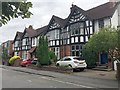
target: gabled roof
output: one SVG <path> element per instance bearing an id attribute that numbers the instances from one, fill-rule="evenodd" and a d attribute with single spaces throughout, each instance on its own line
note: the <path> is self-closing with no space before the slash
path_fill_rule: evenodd
<path id="1" fill-rule="evenodd" d="M 61 28 L 62 27 L 64 26 L 64 19 L 61 18 L 57 16 L 53 15 L 48 25 L 48 26 L 53 22 L 51 21 L 55 20 L 55 23 L 59 24 Z"/>
<path id="2" fill-rule="evenodd" d="M 37 34 L 36 30 L 33 29 L 31 25 L 27 28 L 25 28 L 23 36 L 24 36 L 26 32 L 28 36 L 29 37 L 33 37 L 37 35 Z"/>
<path id="3" fill-rule="evenodd" d="M 85 12 L 93 19 L 98 19 L 108 17 L 112 17 L 113 13 L 114 14 L 116 8 L 116 4 L 118 3 L 108 2 L 106 3 L 101 5 L 88 10 Z"/>
<path id="4" fill-rule="evenodd" d="M 48 29 L 48 25 L 45 26 L 37 29 L 36 30 L 37 34 L 34 36 L 45 35 L 47 33 Z"/>
<path id="5" fill-rule="evenodd" d="M 21 39 L 23 35 L 23 33 L 21 32 L 17 32 L 13 41 L 13 44 L 18 36 L 20 39 Z"/>
<path id="6" fill-rule="evenodd" d="M 72 5 L 71 9 L 70 7 L 71 11 L 68 17 L 65 19 L 64 20 L 65 24 L 64 22 L 65 26 L 64 24 L 65 27 L 67 25 L 69 20 L 70 20 L 71 16 L 73 15 L 76 10 L 79 11 L 84 15 L 86 15 L 84 16 L 90 19 L 91 19 L 87 13 L 85 13 L 87 12 L 77 6 L 72 4 Z"/>
<path id="7" fill-rule="evenodd" d="M 64 22 L 65 26 L 69 23 L 68 22 L 73 14 L 74 12 L 74 11 L 78 10 L 79 11 L 89 19 L 92 20 L 99 19 L 107 17 L 112 17 L 116 9 L 116 7 L 118 3 L 110 2 L 108 2 L 106 3 L 93 8 L 86 11 L 75 5 L 72 5 L 70 14 L 69 15 L 64 21 L 65 23 Z"/>

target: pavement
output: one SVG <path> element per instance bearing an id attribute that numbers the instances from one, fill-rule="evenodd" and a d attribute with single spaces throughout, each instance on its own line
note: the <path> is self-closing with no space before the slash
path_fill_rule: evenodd
<path id="1" fill-rule="evenodd" d="M 74 76 L 80 77 L 84 77 L 97 78 L 102 79 L 113 80 L 117 80 L 116 77 L 116 71 L 99 71 L 90 69 L 86 69 L 82 72 L 77 72 L 69 73 L 69 74 L 69 75 Z M 42 75 L 43 76 L 54 77 L 60 74 L 57 72 L 48 71 L 38 70 L 31 69 L 24 67 L 14 67 L 2 65 L 0 65 L 0 68 L 9 69 L 16 71 L 23 72 L 31 74 Z M 64 74 L 68 74 L 68 73 L 63 73 Z"/>
<path id="2" fill-rule="evenodd" d="M 116 77 L 116 71 L 101 71 L 89 69 L 85 69 L 85 71 L 81 72 L 74 72 L 73 75 L 80 76 L 84 76 L 94 78 L 107 79 L 113 80 L 117 80 Z"/>

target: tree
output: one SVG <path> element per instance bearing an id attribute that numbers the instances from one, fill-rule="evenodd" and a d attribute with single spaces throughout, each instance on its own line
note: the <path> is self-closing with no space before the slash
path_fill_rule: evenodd
<path id="1" fill-rule="evenodd" d="M 8 53 L 8 49 L 4 47 L 3 46 L 2 55 L 2 59 L 4 63 L 7 62 L 8 62 L 9 57 Z"/>
<path id="2" fill-rule="evenodd" d="M 117 57 L 120 61 L 120 27 L 117 32 L 118 36 L 118 55 Z"/>
<path id="3" fill-rule="evenodd" d="M 27 2 L 24 0 L 23 2 L 23 0 L 20 2 L 2 2 L 2 14 L 0 16 L 1 17 L 0 19 L 0 23 L 1 27 L 3 24 L 7 24 L 7 22 L 11 20 L 13 18 L 18 18 L 19 16 L 23 18 L 24 20 L 24 18 L 28 18 L 33 14 L 28 10 L 32 7 L 32 3 L 31 2 Z"/>
<path id="4" fill-rule="evenodd" d="M 51 63 L 55 63 L 57 61 L 57 57 L 53 51 L 51 49 L 49 52 L 49 58 L 51 61 Z"/>
<path id="5" fill-rule="evenodd" d="M 83 55 L 88 63 L 88 65 L 89 65 L 93 64 L 92 65 L 99 59 L 99 55 L 101 52 L 105 53 L 103 52 L 107 52 L 112 59 L 113 57 L 113 53 L 110 52 L 111 51 L 113 52 L 115 48 L 116 49 L 118 46 L 118 41 L 116 40 L 118 40 L 117 36 L 118 38 L 117 30 L 114 28 L 109 27 L 105 27 L 101 29 L 100 28 L 99 32 L 95 33 L 90 39 L 86 45 L 84 46 L 83 51 Z"/>
<path id="6" fill-rule="evenodd" d="M 43 36 L 42 35 L 39 39 L 39 44 L 37 48 L 37 52 L 38 64 L 41 65 L 49 65 L 50 64 L 49 55 L 48 42 L 47 38 L 46 38 Z"/>

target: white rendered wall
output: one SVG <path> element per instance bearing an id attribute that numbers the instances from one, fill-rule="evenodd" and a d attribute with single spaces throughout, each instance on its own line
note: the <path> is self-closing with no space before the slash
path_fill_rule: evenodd
<path id="1" fill-rule="evenodd" d="M 117 28 L 118 24 L 118 10 L 116 10 L 111 19 L 111 25 L 116 28 Z"/>
<path id="2" fill-rule="evenodd" d="M 95 24 L 95 32 L 98 32 L 99 31 L 99 27 L 98 20 L 96 20 L 94 26 Z"/>

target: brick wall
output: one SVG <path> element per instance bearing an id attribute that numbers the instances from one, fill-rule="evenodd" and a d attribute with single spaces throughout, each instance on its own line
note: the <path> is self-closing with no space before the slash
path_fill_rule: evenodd
<path id="1" fill-rule="evenodd" d="M 67 56 L 70 56 L 70 45 L 65 45 L 67 46 L 61 46 L 60 49 L 60 58 Z"/>

